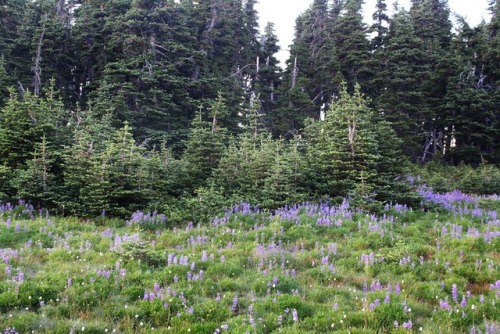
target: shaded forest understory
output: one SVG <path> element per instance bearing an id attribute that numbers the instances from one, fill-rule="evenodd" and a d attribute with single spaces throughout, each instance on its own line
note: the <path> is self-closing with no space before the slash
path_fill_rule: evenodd
<path id="1" fill-rule="evenodd" d="M 281 69 L 275 56 L 279 49 L 272 22 L 260 32 L 254 0 L 159 1 L 141 0 L 74 1 L 56 0 L 0 0 L 0 201 L 7 202 L 22 198 L 37 207 L 47 207 L 61 214 L 126 216 L 139 209 L 149 208 L 167 212 L 173 221 L 208 217 L 214 209 L 245 200 L 271 209 L 304 200 L 327 199 L 338 203 L 348 196 L 353 205 L 377 212 L 388 202 L 416 205 L 422 200 L 407 176 L 443 169 L 438 163 L 450 165 L 446 172 L 426 178 L 438 189 L 449 190 L 454 186 L 470 192 L 498 193 L 500 152 L 500 88 L 499 3 L 490 0 L 491 20 L 472 28 L 460 17 L 453 28 L 446 0 L 413 0 L 410 10 L 397 9 L 391 18 L 384 0 L 378 0 L 372 27 L 362 23 L 361 0 L 317 0 L 296 20 L 295 37 L 285 69 Z M 412 164 L 432 164 L 417 172 Z M 466 166 L 482 166 L 477 172 Z"/>

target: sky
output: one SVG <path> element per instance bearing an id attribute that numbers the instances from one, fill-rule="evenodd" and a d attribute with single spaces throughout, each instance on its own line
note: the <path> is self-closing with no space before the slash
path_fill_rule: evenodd
<path id="1" fill-rule="evenodd" d="M 257 7 L 259 14 L 260 22 L 260 26 L 264 27 L 267 22 L 274 22 L 276 33 L 280 41 L 281 50 L 277 57 L 283 65 L 288 56 L 288 46 L 292 44 L 295 20 L 298 15 L 309 7 L 313 0 L 259 0 Z M 489 20 L 487 0 L 448 0 L 449 6 L 453 13 L 455 12 L 461 16 L 465 16 L 469 24 L 474 26 L 480 23 L 483 18 L 487 21 Z M 372 24 L 371 16 L 375 9 L 376 0 L 365 0 L 365 4 L 363 8 L 363 13 L 368 24 Z M 409 9 L 410 0 L 399 0 L 400 6 L 404 6 Z M 393 4 L 394 0 L 386 0 L 390 14 L 392 14 Z"/>

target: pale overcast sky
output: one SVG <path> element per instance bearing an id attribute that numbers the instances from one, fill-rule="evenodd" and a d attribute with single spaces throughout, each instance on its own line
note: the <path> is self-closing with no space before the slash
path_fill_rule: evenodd
<path id="1" fill-rule="evenodd" d="M 280 41 L 280 45 L 282 50 L 278 56 L 282 63 L 288 58 L 288 54 L 287 50 L 293 39 L 294 26 L 296 17 L 310 6 L 313 0 L 259 0 L 257 7 L 260 18 L 260 25 L 262 29 L 268 21 L 275 22 L 275 29 Z M 487 0 L 449 0 L 449 5 L 452 11 L 466 17 L 469 23 L 474 26 L 481 22 L 483 18 L 488 22 L 489 16 L 487 9 Z M 365 4 L 363 8 L 365 19 L 371 25 L 371 16 L 375 9 L 376 0 L 365 0 Z M 400 5 L 409 8 L 410 0 L 399 0 Z M 392 15 L 393 4 L 393 0 L 387 0 L 389 12 Z"/>

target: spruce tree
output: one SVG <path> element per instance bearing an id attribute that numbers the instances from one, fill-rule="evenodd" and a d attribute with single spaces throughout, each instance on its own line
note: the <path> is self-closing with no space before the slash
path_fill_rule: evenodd
<path id="1" fill-rule="evenodd" d="M 317 196 L 326 196 L 338 200 L 348 196 L 358 205 L 371 209 L 376 209 L 379 203 L 403 198 L 409 189 L 398 185 L 402 182 L 404 167 L 401 161 L 397 138 L 388 125 L 377 118 L 375 114 L 368 106 L 366 100 L 360 91 L 360 87 L 356 85 L 352 96 L 348 92 L 344 83 L 339 100 L 332 104 L 323 121 L 312 122 L 308 127 L 306 132 L 308 145 L 307 155 L 308 161 L 308 176 L 313 190 Z"/>
<path id="2" fill-rule="evenodd" d="M 56 147 L 60 147 L 68 137 L 63 133 L 68 129 L 64 125 L 67 120 L 67 115 L 60 100 L 56 99 L 54 91 L 51 88 L 47 93 L 47 97 L 43 98 L 38 97 L 28 92 L 21 98 L 11 88 L 10 93 L 10 97 L 5 106 L 0 112 L 0 164 L 4 164 L 14 169 L 23 165 L 33 157 L 33 148 L 36 144 L 41 142 L 43 137 L 50 143 Z"/>
<path id="3" fill-rule="evenodd" d="M 11 52 L 15 47 L 18 35 L 23 13 L 27 4 L 27 0 L 0 0 L 0 25 L 3 29 L 0 29 L 0 58 L 4 57 L 5 65 L 6 69 L 12 70 L 15 65 Z"/>
<path id="4" fill-rule="evenodd" d="M 71 42 L 72 2 L 45 0 L 38 1 L 28 1 L 23 9 L 22 19 L 18 25 L 16 38 L 9 58 L 12 63 L 12 71 L 15 75 L 15 79 L 25 90 L 29 90 L 36 96 L 40 95 L 43 90 L 50 86 L 51 80 L 55 80 L 55 87 L 59 92 L 65 104 L 69 104 L 74 95 L 74 84 L 72 71 L 75 59 Z"/>
<path id="5" fill-rule="evenodd" d="M 446 89 L 451 72 L 449 61 L 450 57 L 451 30 L 452 26 L 450 19 L 450 11 L 448 7 L 447 0 L 421 0 L 423 1 L 414 2 L 410 10 L 410 15 L 414 29 L 415 36 L 422 41 L 421 50 L 425 55 L 425 62 L 428 67 L 428 72 L 425 79 L 421 83 L 421 90 L 423 94 L 421 97 L 420 106 L 423 118 L 421 135 L 423 138 L 421 145 L 419 160 L 423 162 L 429 161 L 441 153 L 443 149 L 444 127 L 442 123 L 442 115 L 443 106 L 442 101 L 446 93 Z"/>
<path id="6" fill-rule="evenodd" d="M 319 118 L 321 109 L 329 104 L 333 95 L 337 91 L 341 78 L 338 61 L 335 54 L 335 45 L 333 35 L 333 27 L 338 18 L 330 8 L 327 0 L 315 0 L 309 9 L 297 18 L 296 22 L 294 39 L 279 95 L 280 99 L 279 105 L 273 113 L 274 131 L 275 135 L 285 135 L 290 138 L 297 134 L 299 130 L 303 128 L 305 118 Z"/>
<path id="7" fill-rule="evenodd" d="M 116 110 L 116 116 L 121 122 L 128 121 L 134 130 L 134 137 L 141 143 L 157 144 L 165 139 L 178 143 L 187 137 L 189 124 L 196 110 L 194 98 L 200 98 L 199 83 L 193 76 L 194 60 L 202 54 L 196 50 L 196 27 L 192 27 L 183 5 L 172 2 L 165 6 L 160 6 L 154 3 L 137 1 L 133 1 L 125 13 L 118 16 L 110 26 L 110 47 L 114 52 L 115 60 L 106 63 L 97 89 L 93 96 L 92 102 Z M 118 99 L 109 100 L 109 96 L 118 96 Z"/>
<path id="8" fill-rule="evenodd" d="M 446 128 L 445 159 L 453 164 L 466 163 L 475 164 L 498 161 L 498 125 L 499 121 L 495 114 L 495 91 L 490 80 L 492 76 L 488 70 L 488 32 L 484 23 L 472 29 L 462 17 L 459 21 L 458 33 L 452 42 L 453 66 L 453 75 L 450 79 L 446 95 L 443 121 Z"/>
<path id="9" fill-rule="evenodd" d="M 425 141 L 424 125 L 427 120 L 429 106 L 424 104 L 426 93 L 424 83 L 429 81 L 430 67 L 426 60 L 427 56 L 423 49 L 423 40 L 417 37 L 408 12 L 402 9 L 392 18 L 386 49 L 386 56 L 387 65 L 382 68 L 379 77 L 384 78 L 382 93 L 375 101 L 377 108 L 392 124 L 397 134 L 404 142 L 404 153 L 414 160 L 418 159 L 422 151 L 422 146 Z"/>
<path id="10" fill-rule="evenodd" d="M 370 32 L 375 33 L 375 35 L 371 41 L 372 50 L 378 50 L 385 45 L 385 40 L 389 31 L 388 27 L 390 18 L 387 14 L 387 5 L 385 0 L 377 0 L 376 7 L 376 11 L 373 13 L 372 18 L 374 22 L 370 28 Z"/>
<path id="11" fill-rule="evenodd" d="M 120 57 L 119 45 L 115 39 L 112 39 L 114 25 L 121 15 L 125 13 L 130 6 L 130 1 L 87 0 L 82 2 L 80 6 L 74 10 L 74 22 L 72 30 L 72 46 L 75 50 L 75 54 L 78 60 L 75 64 L 73 72 L 74 80 L 74 93 L 73 97 L 80 106 L 85 108 L 90 96 L 98 89 L 102 82 L 103 74 L 105 68 L 107 64 L 115 61 Z"/>
<path id="12" fill-rule="evenodd" d="M 227 133 L 226 129 L 219 125 L 228 113 L 223 97 L 220 95 L 217 100 L 213 102 L 210 108 L 210 122 L 204 121 L 201 107 L 192 122 L 190 137 L 186 144 L 186 149 L 183 155 L 182 159 L 185 164 L 186 170 L 184 189 L 186 192 L 191 193 L 200 187 L 207 186 L 207 181 L 211 176 L 213 170 L 217 167 L 224 149 L 224 144 Z"/>
<path id="13" fill-rule="evenodd" d="M 27 161 L 25 166 L 16 169 L 14 173 L 14 177 L 11 183 L 16 190 L 16 195 L 20 198 L 31 203 L 36 207 L 41 208 L 52 208 L 54 205 L 54 200 L 57 196 L 59 188 L 58 184 L 62 181 L 59 177 L 61 175 L 56 175 L 57 169 L 55 169 L 57 163 L 55 156 L 58 152 L 52 152 L 50 145 L 44 136 L 41 142 L 35 144 L 32 160 Z"/>
<path id="14" fill-rule="evenodd" d="M 361 14 L 363 0 L 347 0 L 344 5 L 345 12 L 336 20 L 333 26 L 333 33 L 335 45 L 335 55 L 338 59 L 340 71 L 347 83 L 350 90 L 352 90 L 355 84 L 359 83 L 365 90 L 369 89 L 369 82 L 373 76 L 369 42 L 366 37 L 367 30 Z"/>
<path id="15" fill-rule="evenodd" d="M 0 108 L 3 106 L 8 97 L 9 92 L 8 91 L 7 87 L 9 87 L 10 82 L 9 77 L 6 70 L 6 64 L 4 56 L 0 56 Z"/>
<path id="16" fill-rule="evenodd" d="M 126 122 L 123 127 L 116 132 L 111 140 L 105 143 L 105 149 L 101 156 L 101 166 L 106 169 L 109 179 L 110 188 L 108 194 L 110 205 L 109 210 L 110 214 L 117 216 L 126 216 L 137 210 L 143 209 L 148 203 L 150 199 L 149 187 L 146 182 L 149 180 L 143 169 L 143 164 L 146 158 L 143 154 L 145 149 L 137 145 L 132 135 L 132 130 Z"/>
<path id="17" fill-rule="evenodd" d="M 389 30 L 390 20 L 387 14 L 387 5 L 385 0 L 377 0 L 376 9 L 372 16 L 374 22 L 369 30 L 374 35 L 371 41 L 371 48 L 373 67 L 373 74 L 372 79 L 369 84 L 370 88 L 369 89 L 374 101 L 385 91 L 385 67 L 387 64 L 387 41 Z"/>
<path id="18" fill-rule="evenodd" d="M 276 57 L 277 52 L 281 49 L 278 45 L 278 39 L 275 32 L 273 23 L 269 22 L 264 29 L 264 33 L 261 37 L 260 41 L 259 66 L 255 88 L 256 94 L 259 98 L 262 111 L 266 116 L 266 125 L 271 132 L 274 132 L 274 123 L 273 119 L 278 100 L 278 89 L 281 84 L 281 69 L 278 65 L 279 61 Z"/>

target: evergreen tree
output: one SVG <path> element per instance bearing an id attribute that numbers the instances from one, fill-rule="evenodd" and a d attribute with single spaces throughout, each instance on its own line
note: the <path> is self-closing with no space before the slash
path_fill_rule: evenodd
<path id="1" fill-rule="evenodd" d="M 457 36 L 452 41 L 452 49 L 454 69 L 453 75 L 450 79 L 445 100 L 444 120 L 446 132 L 445 140 L 445 157 L 447 161 L 454 163 L 468 163 L 475 164 L 498 161 L 497 145 L 498 131 L 498 119 L 495 113 L 495 91 L 492 87 L 492 82 L 488 80 L 490 76 L 486 71 L 488 43 L 488 34 L 484 24 L 473 29 L 461 18 Z"/>
<path id="2" fill-rule="evenodd" d="M 335 45 L 335 55 L 339 62 L 339 67 L 344 79 L 346 80 L 351 90 L 357 82 L 365 89 L 369 89 L 369 82 L 373 76 L 369 42 L 366 37 L 367 30 L 363 22 L 363 18 L 361 14 L 363 0 L 347 0 L 344 5 L 345 12 L 336 20 L 333 26 L 333 33 Z"/>
<path id="3" fill-rule="evenodd" d="M 15 46 L 15 42 L 18 36 L 18 31 L 22 18 L 23 11 L 27 4 L 27 0 L 0 0 L 0 25 L 3 29 L 0 29 L 0 58 L 4 58 L 5 63 L 4 66 L 10 70 L 14 64 L 12 63 L 11 54 L 12 50 Z"/>
<path id="4" fill-rule="evenodd" d="M 4 56 L 0 56 L 0 108 L 3 106 L 8 97 L 8 91 L 7 87 L 9 87 L 10 80 L 5 67 L 6 64 Z"/>
<path id="5" fill-rule="evenodd" d="M 126 216 L 137 210 L 143 209 L 150 201 L 149 185 L 145 182 L 150 181 L 143 168 L 146 157 L 143 155 L 145 148 L 137 146 L 132 134 L 131 129 L 126 122 L 123 127 L 116 132 L 111 140 L 105 143 L 105 150 L 102 155 L 101 160 L 101 166 L 106 169 L 109 179 L 110 188 L 108 194 L 110 203 L 109 208 L 109 213 L 115 216 Z"/>
<path id="6" fill-rule="evenodd" d="M 135 130 L 135 136 L 139 142 L 149 141 L 158 142 L 165 137 L 177 142 L 186 136 L 188 125 L 194 111 L 194 106 L 189 95 L 190 87 L 194 84 L 191 78 L 192 60 L 196 53 L 192 48 L 195 36 L 188 27 L 183 9 L 174 3 L 164 6 L 149 2 L 133 1 L 127 12 L 117 18 L 112 27 L 111 41 L 116 51 L 117 60 L 106 64 L 95 100 L 98 105 L 103 105 L 108 109 L 115 109 L 116 117 L 121 121 L 128 121 Z M 117 105 L 109 106 L 108 96 L 120 96 L 117 100 Z"/>
<path id="7" fill-rule="evenodd" d="M 274 24 L 269 22 L 264 29 L 264 33 L 261 37 L 260 44 L 260 48 L 259 66 L 255 90 L 261 105 L 262 111 L 266 116 L 266 124 L 272 133 L 274 129 L 273 112 L 277 106 L 278 98 L 277 92 L 281 82 L 281 69 L 276 55 L 280 49 L 278 45 L 278 39 L 275 33 Z"/>
<path id="8" fill-rule="evenodd" d="M 375 34 L 371 42 L 372 46 L 372 50 L 378 50 L 382 48 L 385 44 L 385 40 L 389 31 L 388 27 L 390 18 L 387 14 L 387 5 L 385 0 L 377 0 L 376 7 L 376 11 L 373 13 L 372 18 L 374 22 L 371 27 L 370 31 Z"/>
<path id="9" fill-rule="evenodd" d="M 341 79 L 338 62 L 335 53 L 335 46 L 332 29 L 338 19 L 329 8 L 328 1 L 324 0 L 315 0 L 307 11 L 296 19 L 295 36 L 283 81 L 282 87 L 279 93 L 281 100 L 273 116 L 274 127 L 276 135 L 286 135 L 292 138 L 298 130 L 303 128 L 304 120 L 310 118 L 320 118 L 320 110 L 330 103 L 332 95 L 336 92 Z"/>
<path id="10" fill-rule="evenodd" d="M 182 158 L 185 163 L 186 169 L 186 180 L 184 186 L 186 192 L 191 193 L 200 187 L 207 185 L 207 181 L 212 174 L 212 171 L 217 167 L 224 149 L 225 138 L 227 135 L 225 128 L 221 128 L 219 124 L 228 113 L 223 96 L 219 95 L 218 99 L 211 104 L 210 111 L 211 122 L 203 121 L 202 110 L 200 109 L 193 120 L 192 124 L 190 137 L 186 144 L 186 149 Z"/>
<path id="11" fill-rule="evenodd" d="M 11 52 L 12 70 L 24 90 L 31 90 L 35 96 L 39 96 L 43 89 L 48 87 L 51 80 L 55 79 L 55 87 L 60 93 L 64 102 L 69 102 L 74 88 L 72 73 L 75 59 L 71 43 L 71 11 L 72 2 L 47 0 L 29 1 L 23 11 L 22 20 L 18 27 L 17 37 Z"/>
<path id="12" fill-rule="evenodd" d="M 90 0 L 82 2 L 80 6 L 74 10 L 74 21 L 72 31 L 72 46 L 75 51 L 74 53 L 78 60 L 74 65 L 73 75 L 74 87 L 72 99 L 76 103 L 85 108 L 90 97 L 99 88 L 102 83 L 103 73 L 107 64 L 116 61 L 120 56 L 118 40 L 112 39 L 114 25 L 117 21 L 130 7 L 130 1 Z"/>
<path id="13" fill-rule="evenodd" d="M 419 161 L 425 162 L 431 159 L 443 150 L 444 129 L 441 117 L 443 106 L 441 102 L 446 94 L 446 88 L 452 71 L 449 62 L 450 56 L 449 49 L 451 41 L 451 31 L 452 25 L 449 18 L 450 12 L 447 4 L 447 0 L 423 0 L 414 2 L 410 10 L 410 14 L 414 28 L 415 36 L 422 41 L 421 47 L 422 51 L 425 55 L 425 61 L 428 67 L 428 72 L 425 79 L 421 84 L 423 95 L 421 96 L 420 107 L 423 116 L 422 129 L 422 139 Z"/>
<path id="14" fill-rule="evenodd" d="M 310 124 L 307 129 L 308 152 L 308 177 L 311 181 L 311 188 L 320 196 L 328 196 L 335 199 L 350 196 L 355 203 L 371 209 L 378 207 L 377 203 L 400 199 L 406 195 L 408 187 L 404 192 L 405 186 L 398 186 L 404 181 L 397 181 L 403 177 L 404 166 L 401 162 L 398 140 L 387 124 L 379 120 L 367 105 L 358 85 L 356 85 L 353 95 L 348 94 L 346 85 L 344 85 L 339 100 L 334 103 L 326 114 L 324 121 L 317 121 Z"/>
<path id="15" fill-rule="evenodd" d="M 377 0 L 376 9 L 372 16 L 374 22 L 369 31 L 374 35 L 371 41 L 371 47 L 373 66 L 373 74 L 372 79 L 369 84 L 370 88 L 370 92 L 375 102 L 378 97 L 383 94 L 385 87 L 386 74 L 385 67 L 387 64 L 387 41 L 389 30 L 390 20 L 387 14 L 387 6 L 385 0 Z"/>
<path id="16" fill-rule="evenodd" d="M 59 177 L 61 175 L 56 175 L 57 170 L 53 170 L 57 162 L 54 156 L 57 152 L 50 152 L 50 145 L 44 136 L 41 142 L 36 144 L 32 159 L 26 162 L 26 167 L 15 169 L 14 177 L 11 182 L 16 191 L 16 195 L 20 198 L 30 203 L 39 208 L 48 208 L 54 206 L 54 202 L 59 190 L 58 184 L 62 181 Z"/>
<path id="17" fill-rule="evenodd" d="M 100 119 L 93 117 L 92 113 L 85 113 L 82 117 L 80 124 L 74 131 L 73 137 L 71 145 L 66 146 L 63 152 L 64 164 L 64 187 L 57 201 L 58 205 L 65 215 L 67 213 L 81 215 L 98 215 L 104 210 L 110 210 L 110 202 L 109 195 L 111 188 L 107 166 L 101 164 L 100 156 L 105 148 L 105 143 L 110 140 L 111 136 L 114 132 L 109 115 L 105 116 Z"/>
<path id="18" fill-rule="evenodd" d="M 43 98 L 38 97 L 28 92 L 21 99 L 12 89 L 10 92 L 10 97 L 5 106 L 0 113 L 0 163 L 14 169 L 22 166 L 33 157 L 33 147 L 45 137 L 47 142 L 56 147 L 60 147 L 68 137 L 63 134 L 66 130 L 65 123 L 67 120 L 66 114 L 61 101 L 55 98 L 53 88 L 47 92 L 47 97 Z"/>
<path id="19" fill-rule="evenodd" d="M 380 77 L 385 78 L 383 82 L 382 94 L 375 101 L 378 109 L 383 113 L 392 124 L 397 134 L 404 142 L 404 152 L 414 160 L 418 159 L 422 149 L 422 142 L 425 141 L 423 125 L 427 120 L 429 106 L 424 104 L 426 94 L 424 84 L 429 80 L 430 70 L 426 54 L 423 50 L 422 40 L 416 36 L 409 14 L 403 9 L 394 16 L 391 23 L 386 49 L 387 65 L 383 67 Z"/>
<path id="20" fill-rule="evenodd" d="M 83 124 L 81 128 L 75 130 L 73 146 L 67 147 L 64 158 L 64 184 L 65 190 L 59 200 L 59 205 L 66 212 L 88 216 L 96 216 L 104 212 L 116 216 L 124 217 L 139 209 L 146 207 L 151 198 L 151 187 L 147 182 L 152 181 L 147 166 L 147 158 L 144 154 L 144 148 L 137 146 L 132 136 L 131 130 L 127 123 L 121 128 L 115 131 L 111 126 L 109 119 L 104 118 L 101 122 L 90 122 Z M 92 114 L 90 116 L 87 120 L 92 120 Z"/>
<path id="21" fill-rule="evenodd" d="M 304 163 L 301 153 L 298 149 L 299 141 L 297 140 L 290 144 L 282 140 L 273 140 L 269 133 L 262 129 L 257 107 L 251 110 L 252 117 L 244 132 L 236 138 L 223 153 L 217 168 L 213 172 L 213 185 L 222 190 L 222 195 L 235 201 L 246 201 L 269 207 L 276 207 L 302 199 L 302 171 Z"/>

